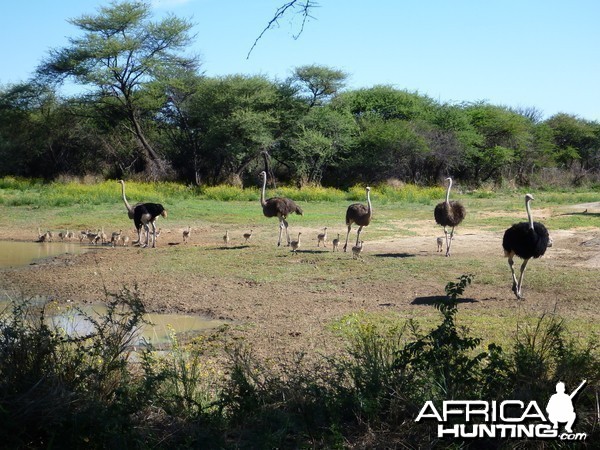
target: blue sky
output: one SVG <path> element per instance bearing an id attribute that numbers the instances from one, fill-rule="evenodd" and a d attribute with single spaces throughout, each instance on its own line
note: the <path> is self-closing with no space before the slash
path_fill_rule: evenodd
<path id="1" fill-rule="evenodd" d="M 317 64 L 343 70 L 349 74 L 348 87 L 357 88 L 385 84 L 430 96 L 439 102 L 467 102 L 483 100 L 495 104 L 513 107 L 536 107 L 546 117 L 561 112 L 600 122 L 600 0 L 429 0 L 321 0 L 299 39 L 292 38 L 299 31 L 299 21 L 290 16 L 263 37 L 247 60 L 247 54 L 253 43 L 275 11 L 285 0 L 153 0 L 156 17 L 170 13 L 194 22 L 195 41 L 189 52 L 200 55 L 203 71 L 209 76 L 235 74 L 264 75 L 272 79 L 286 79 L 295 67 L 307 64 Z M 96 12 L 99 5 L 108 5 L 106 1 L 91 0 L 31 1 L 2 2 L 0 9 L 2 24 L 0 31 L 0 86 L 26 80 L 50 49 L 67 45 L 67 38 L 79 32 L 66 19 Z"/>

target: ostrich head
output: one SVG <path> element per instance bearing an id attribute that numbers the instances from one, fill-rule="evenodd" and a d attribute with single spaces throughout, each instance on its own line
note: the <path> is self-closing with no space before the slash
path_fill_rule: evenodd
<path id="1" fill-rule="evenodd" d="M 528 193 L 525 196 L 526 203 L 528 201 L 534 200 L 534 198 L 532 194 Z"/>

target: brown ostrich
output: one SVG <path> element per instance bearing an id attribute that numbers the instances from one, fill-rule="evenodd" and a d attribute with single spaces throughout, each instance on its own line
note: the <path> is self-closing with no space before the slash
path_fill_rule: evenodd
<path id="1" fill-rule="evenodd" d="M 260 200 L 261 205 L 263 209 L 263 214 L 267 217 L 277 217 L 279 220 L 279 236 L 277 245 L 281 246 L 281 238 L 283 230 L 285 227 L 287 241 L 287 245 L 290 246 L 290 239 L 288 229 L 288 223 L 286 219 L 289 214 L 295 213 L 299 215 L 303 215 L 302 209 L 291 199 L 279 197 L 275 197 L 265 200 L 265 194 L 267 178 L 267 173 L 263 170 L 260 174 L 263 178 L 263 183 Z"/>
<path id="2" fill-rule="evenodd" d="M 449 200 L 450 191 L 452 184 L 452 180 L 449 176 L 446 180 L 448 183 L 445 201 L 437 204 L 434 210 L 434 216 L 436 223 L 444 227 L 446 246 L 446 257 L 450 257 L 450 249 L 453 237 L 454 229 L 457 226 L 462 222 L 466 215 L 466 208 L 459 202 Z M 448 237 L 447 227 L 451 227 L 450 237 Z"/>
<path id="3" fill-rule="evenodd" d="M 356 203 L 349 206 L 346 213 L 346 224 L 348 228 L 345 244 L 343 248 L 345 253 L 347 250 L 348 241 L 351 228 L 353 223 L 359 226 L 357 233 L 356 245 L 358 245 L 362 228 L 369 225 L 372 217 L 372 207 L 370 199 L 370 187 L 366 186 L 367 205 Z"/>

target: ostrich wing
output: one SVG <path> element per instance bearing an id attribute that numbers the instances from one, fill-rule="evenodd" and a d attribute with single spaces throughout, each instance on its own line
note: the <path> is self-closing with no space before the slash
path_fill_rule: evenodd
<path id="1" fill-rule="evenodd" d="M 367 205 L 357 203 L 349 206 L 346 213 L 346 224 L 349 225 L 353 223 L 364 226 L 368 225 L 370 222 L 371 217 L 370 217 Z"/>

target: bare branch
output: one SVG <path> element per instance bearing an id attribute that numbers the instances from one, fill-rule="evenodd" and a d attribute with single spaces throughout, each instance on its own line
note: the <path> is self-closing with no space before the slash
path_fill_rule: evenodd
<path id="1" fill-rule="evenodd" d="M 307 19 L 312 17 L 309 13 L 312 8 L 318 7 L 318 2 L 311 0 L 291 0 L 278 8 L 274 15 L 255 40 L 248 53 L 246 59 L 249 59 L 251 53 L 257 45 L 259 40 L 264 36 L 266 32 L 278 24 L 280 19 L 290 10 L 297 10 L 296 14 L 300 14 L 302 17 L 302 23 L 299 32 L 292 37 L 297 40 L 304 30 Z"/>

